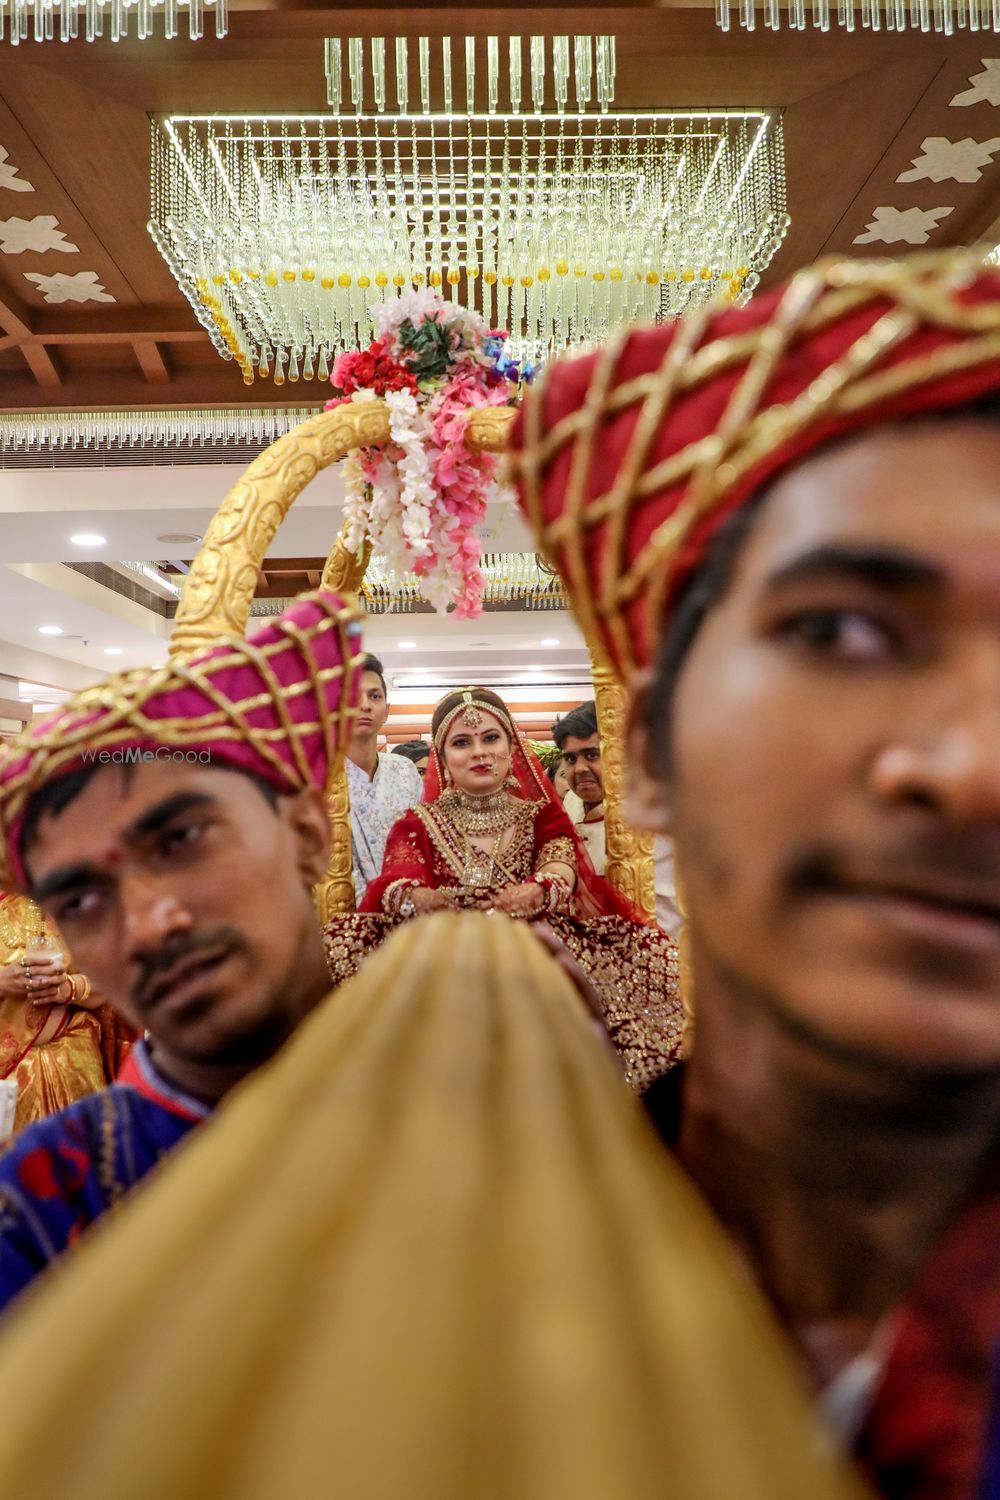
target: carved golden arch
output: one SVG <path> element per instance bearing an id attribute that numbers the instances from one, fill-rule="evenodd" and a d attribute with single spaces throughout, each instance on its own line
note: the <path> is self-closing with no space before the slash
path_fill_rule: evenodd
<path id="1" fill-rule="evenodd" d="M 379 447 L 389 440 L 389 413 L 383 401 L 345 404 L 310 418 L 264 450 L 226 496 L 211 523 L 185 582 L 170 642 L 170 656 L 181 659 L 211 646 L 221 634 L 244 634 L 260 568 L 292 503 L 318 472 L 360 447 Z M 595 689 L 605 763 L 608 875 L 614 885 L 650 914 L 656 908 L 650 841 L 627 826 L 621 812 L 624 774 L 623 690 L 591 644 Z M 346 777 L 341 763 L 333 773 L 329 790 L 334 843 L 327 881 L 316 893 L 322 919 L 353 909 L 350 832 Z M 465 440 L 473 451 L 502 453 L 515 413 L 514 408 L 484 408 L 471 411 Z M 369 551 L 355 557 L 338 539 L 330 552 L 322 582 L 344 594 L 357 593 L 368 563 Z"/>

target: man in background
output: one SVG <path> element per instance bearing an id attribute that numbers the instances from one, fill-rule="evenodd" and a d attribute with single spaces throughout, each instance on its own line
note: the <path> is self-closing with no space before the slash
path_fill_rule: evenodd
<path id="1" fill-rule="evenodd" d="M 408 758 L 378 751 L 378 741 L 387 717 L 389 706 L 383 664 L 376 656 L 368 654 L 363 661 L 357 714 L 347 749 L 347 771 L 352 837 L 353 872 L 356 904 L 360 904 L 368 884 L 381 873 L 387 838 L 393 825 L 402 814 L 421 800 L 423 788 L 420 772 Z"/>
<path id="2" fill-rule="evenodd" d="M 596 871 L 603 876 L 606 870 L 606 833 L 601 742 L 595 701 L 580 705 L 555 722 L 552 729 L 553 739 L 562 752 L 562 763 L 570 789 L 562 801 L 567 813 L 587 847 Z M 654 838 L 654 872 L 657 923 L 676 941 L 679 937 L 681 921 L 676 895 L 673 844 L 667 835 L 659 834 Z"/>
<path id="3" fill-rule="evenodd" d="M 604 875 L 606 862 L 603 779 L 600 738 L 595 703 L 590 701 L 573 709 L 553 723 L 552 736 L 561 753 L 562 764 L 571 791 L 564 800 L 564 805 L 586 846 L 597 874 Z"/>
<path id="4" fill-rule="evenodd" d="M 422 779 L 425 776 L 429 762 L 430 746 L 422 738 L 394 745 L 391 754 L 404 757 L 415 766 Z"/>

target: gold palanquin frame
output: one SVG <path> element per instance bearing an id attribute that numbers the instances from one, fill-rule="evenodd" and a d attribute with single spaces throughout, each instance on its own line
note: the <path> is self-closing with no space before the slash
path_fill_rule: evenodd
<path id="1" fill-rule="evenodd" d="M 170 642 L 170 657 L 183 659 L 212 646 L 221 634 L 244 635 L 261 566 L 279 527 L 295 499 L 320 470 L 342 459 L 355 448 L 381 446 L 389 441 L 389 411 L 382 400 L 342 405 L 308 419 L 264 450 L 226 496 L 211 523 L 185 581 Z M 622 817 L 624 778 L 624 691 L 593 641 L 590 645 L 604 764 L 608 879 L 650 916 L 656 910 L 651 840 L 632 829 Z M 322 921 L 354 908 L 349 810 L 346 778 L 342 758 L 332 773 L 329 788 L 333 846 L 327 879 L 316 891 Z M 472 451 L 502 453 L 516 411 L 512 408 L 483 408 L 471 410 L 465 440 Z M 324 570 L 323 584 L 345 595 L 356 594 L 366 571 L 370 549 L 357 556 L 336 539 Z"/>

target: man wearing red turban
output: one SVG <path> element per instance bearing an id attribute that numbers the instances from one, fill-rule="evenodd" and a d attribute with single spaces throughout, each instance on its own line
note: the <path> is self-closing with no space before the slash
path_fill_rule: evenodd
<path id="1" fill-rule="evenodd" d="M 26 1129 L 0 1163 L 0 1304 L 1 1308 L 186 1136 L 234 1085 L 272 1056 L 331 986 L 311 888 L 326 874 L 330 835 L 325 796 L 328 772 L 342 751 L 360 658 L 356 614 L 330 592 L 305 597 L 249 640 L 228 639 L 189 663 L 115 677 L 69 701 L 57 715 L 23 734 L 0 757 L 0 886 L 16 886 L 36 899 L 110 1003 L 147 1037 L 136 1045 L 117 1083 Z"/>
<path id="2" fill-rule="evenodd" d="M 628 334 L 586 358 L 557 362 L 529 396 L 514 437 L 514 468 L 539 544 L 563 575 L 582 624 L 633 687 L 633 817 L 674 838 L 687 906 L 695 1027 L 692 1059 L 647 1096 L 656 1123 L 726 1225 L 800 1350 L 829 1416 L 885 1496 L 898 1500 L 983 1500 L 997 1464 L 996 1376 L 1000 1310 L 1000 274 L 966 252 L 891 262 L 823 261 L 742 309 L 705 309 L 675 325 Z"/>

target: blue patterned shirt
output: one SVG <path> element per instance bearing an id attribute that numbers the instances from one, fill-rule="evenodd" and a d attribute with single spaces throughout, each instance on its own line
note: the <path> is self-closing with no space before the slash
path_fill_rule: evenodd
<path id="1" fill-rule="evenodd" d="M 403 813 L 421 801 L 423 790 L 422 779 L 414 764 L 404 756 L 379 752 L 374 779 L 349 759 L 346 763 L 351 816 L 353 869 L 356 902 L 360 904 L 368 884 L 381 874 L 388 835 L 393 825 Z"/>
<path id="2" fill-rule="evenodd" d="M 211 1112 L 210 1106 L 179 1091 L 157 1071 L 144 1041 L 136 1042 L 115 1084 L 25 1128 L 0 1160 L 0 1313 L 40 1272 L 72 1246 L 87 1229 L 110 1210 Z"/>

